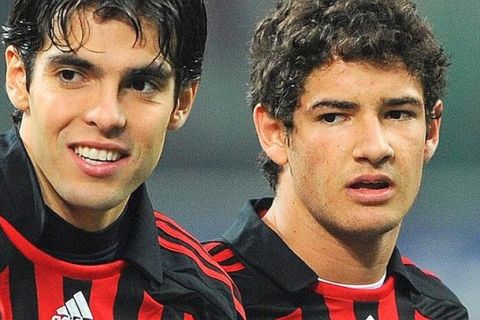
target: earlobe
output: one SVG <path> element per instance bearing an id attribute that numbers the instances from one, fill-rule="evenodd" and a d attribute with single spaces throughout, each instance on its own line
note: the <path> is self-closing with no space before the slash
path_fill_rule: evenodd
<path id="1" fill-rule="evenodd" d="M 17 50 L 13 46 L 9 46 L 5 51 L 6 69 L 6 90 L 9 97 L 13 105 L 18 109 L 22 111 L 27 111 L 29 107 L 29 94 L 27 89 L 26 76 L 26 69 L 24 64 Z"/>
<path id="2" fill-rule="evenodd" d="M 427 128 L 427 133 L 424 152 L 424 162 L 427 163 L 433 156 L 437 148 L 439 143 L 441 122 L 443 110 L 443 102 L 439 99 L 432 110 L 432 118 Z"/>
<path id="3" fill-rule="evenodd" d="M 199 83 L 198 81 L 194 81 L 187 87 L 180 90 L 179 96 L 177 100 L 176 105 L 170 117 L 168 128 L 170 130 L 174 130 L 178 129 L 183 126 L 187 119 L 191 111 L 198 89 Z"/>
<path id="4" fill-rule="evenodd" d="M 259 141 L 264 151 L 269 158 L 278 165 L 282 166 L 288 163 L 288 147 L 286 131 L 282 121 L 273 117 L 265 106 L 259 104 L 254 108 L 253 115 L 254 123 Z"/>

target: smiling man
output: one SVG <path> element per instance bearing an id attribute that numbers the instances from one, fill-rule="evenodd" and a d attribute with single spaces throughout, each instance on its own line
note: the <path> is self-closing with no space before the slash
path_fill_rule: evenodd
<path id="1" fill-rule="evenodd" d="M 206 38 L 205 6 L 201 0 L 175 1 L 166 0 L 136 1 L 20 0 L 15 2 L 3 37 L 6 48 L 6 86 L 9 97 L 16 109 L 14 119 L 16 126 L 0 138 L 0 319 L 79 319 L 243 319 L 243 311 L 231 281 L 223 271 L 203 250 L 196 240 L 169 218 L 153 210 L 144 183 L 158 163 L 167 131 L 181 127 L 189 115 L 197 90 Z"/>
<path id="2" fill-rule="evenodd" d="M 240 218 L 219 240 L 205 245 L 239 286 L 248 319 L 412 320 L 441 319 L 468 319 L 467 312 L 457 298 L 438 278 L 421 270 L 399 253 L 396 244 L 403 219 L 411 207 L 419 191 L 424 166 L 434 154 L 438 144 L 443 105 L 440 99 L 444 89 L 447 61 L 441 47 L 411 2 L 404 0 L 284 0 L 261 22 L 254 36 L 251 52 L 251 103 L 254 123 L 263 152 L 261 159 L 266 177 L 275 192 L 275 197 L 249 201 L 242 210 Z"/>

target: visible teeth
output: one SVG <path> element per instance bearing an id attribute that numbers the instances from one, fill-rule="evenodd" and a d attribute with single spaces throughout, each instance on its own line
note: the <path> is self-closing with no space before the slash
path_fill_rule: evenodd
<path id="1" fill-rule="evenodd" d="M 90 152 L 88 152 L 86 157 L 93 160 L 102 160 L 98 158 L 98 156 L 99 150 L 97 149 L 92 148 L 88 149 L 88 148 L 86 149 Z"/>
<path id="2" fill-rule="evenodd" d="M 100 149 L 85 147 L 77 146 L 74 151 L 75 153 L 83 158 L 96 161 L 114 161 L 118 160 L 121 156 L 121 154 L 117 151 Z"/>
<path id="3" fill-rule="evenodd" d="M 102 161 L 108 160 L 107 159 L 107 153 L 109 153 L 105 150 L 100 150 L 98 153 L 98 159 Z"/>

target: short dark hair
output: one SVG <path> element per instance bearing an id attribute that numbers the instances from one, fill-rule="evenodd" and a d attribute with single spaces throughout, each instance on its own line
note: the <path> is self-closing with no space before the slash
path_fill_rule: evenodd
<path id="1" fill-rule="evenodd" d="M 259 103 L 267 107 L 270 114 L 283 122 L 288 134 L 293 127 L 293 116 L 307 76 L 317 67 L 330 64 L 335 58 L 347 61 L 364 61 L 383 66 L 399 62 L 403 63 L 408 71 L 419 79 L 422 85 L 428 122 L 437 115 L 432 115 L 434 105 L 443 94 L 445 86 L 446 71 L 448 59 L 427 22 L 419 16 L 415 4 L 408 0 L 285 0 L 278 3 L 276 9 L 261 22 L 255 32 L 250 52 L 251 71 L 250 82 L 250 104 L 252 109 Z M 271 187 L 275 190 L 281 168 L 262 151 L 259 157 L 265 176 Z"/>
<path id="2" fill-rule="evenodd" d="M 138 42 L 142 36 L 141 18 L 145 19 L 154 24 L 157 28 L 159 35 L 158 40 L 162 56 L 171 64 L 175 72 L 175 89 L 177 94 L 180 89 L 190 85 L 192 81 L 199 79 L 201 75 L 207 29 L 206 12 L 203 0 L 39 0 L 16 0 L 10 14 L 8 21 L 4 27 L 3 40 L 5 46 L 13 45 L 19 52 L 27 70 L 27 90 L 31 80 L 31 75 L 37 53 L 44 47 L 45 41 L 50 40 L 55 46 L 65 48 L 60 43 L 68 38 L 69 26 L 72 15 L 77 12 L 93 9 L 95 16 L 102 20 L 117 19 L 130 23 L 135 31 Z M 20 123 L 22 114 L 17 110 L 13 115 L 15 124 Z M 76 50 L 70 46 L 67 50 Z"/>

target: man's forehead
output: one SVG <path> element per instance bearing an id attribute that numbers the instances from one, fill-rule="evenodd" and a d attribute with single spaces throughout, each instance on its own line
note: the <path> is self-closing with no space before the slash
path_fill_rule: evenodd
<path id="1" fill-rule="evenodd" d="M 156 25 L 144 18 L 140 19 L 140 29 L 137 29 L 133 22 L 123 16 L 118 14 L 108 18 L 99 18 L 94 9 L 83 9 L 77 11 L 67 20 L 60 21 L 58 17 L 54 20 L 52 33 L 47 35 L 42 51 L 44 52 L 51 51 L 55 54 L 59 52 L 75 54 L 88 53 L 103 53 L 108 54 L 109 51 L 115 52 L 122 48 L 131 49 L 140 49 L 132 52 L 147 52 L 150 54 L 149 61 L 152 66 L 169 64 L 163 56 L 161 50 L 159 42 L 159 36 Z"/>
<path id="2" fill-rule="evenodd" d="M 51 33 L 47 34 L 46 47 L 49 43 L 54 45 L 63 51 L 75 51 L 82 47 L 85 47 L 89 40 L 98 33 L 102 34 L 108 32 L 108 27 L 114 21 L 117 26 L 121 26 L 124 31 L 122 38 L 126 37 L 131 40 L 131 44 L 132 48 L 138 47 L 139 48 L 147 46 L 155 46 L 160 55 L 159 34 L 157 26 L 148 19 L 141 17 L 137 20 L 133 20 L 118 10 L 116 15 L 102 15 L 94 8 L 85 8 L 76 10 L 69 18 L 63 17 L 62 19 L 57 15 L 54 20 L 52 25 L 53 29 Z"/>

